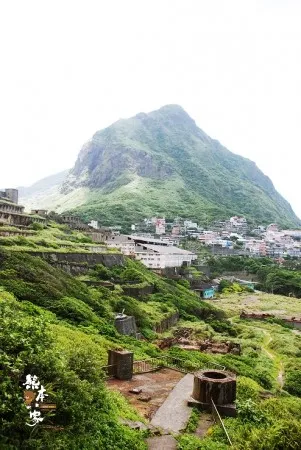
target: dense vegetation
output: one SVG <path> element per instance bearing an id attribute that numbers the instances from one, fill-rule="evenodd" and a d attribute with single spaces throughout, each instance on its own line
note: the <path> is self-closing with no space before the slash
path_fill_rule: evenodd
<path id="1" fill-rule="evenodd" d="M 288 203 L 278 194 L 270 180 L 249 160 L 234 154 L 204 133 L 180 106 L 170 105 L 148 114 L 140 114 L 128 120 L 120 120 L 109 127 L 96 133 L 88 144 L 84 146 L 75 165 L 63 185 L 62 193 L 66 195 L 57 200 L 57 205 L 63 199 L 65 208 L 83 204 L 76 211 L 83 217 L 89 219 L 97 219 L 104 225 L 121 225 L 125 227 L 140 220 L 157 214 L 170 217 L 180 216 L 195 219 L 201 224 L 212 220 L 226 218 L 232 215 L 241 214 L 260 223 L 268 223 L 276 221 L 286 226 L 300 223 Z M 74 189 L 80 189 L 78 193 L 74 195 Z"/>
<path id="2" fill-rule="evenodd" d="M 103 345 L 100 341 L 93 342 L 93 338 L 74 330 L 66 325 L 59 325 L 55 317 L 43 310 L 28 303 L 24 304 L 17 301 L 8 292 L 2 291 L 0 297 L 1 328 L 0 333 L 0 372 L 1 376 L 0 387 L 1 408 L 0 413 L 0 448 L 46 449 L 87 448 L 111 449 L 122 448 L 130 450 L 146 448 L 138 433 L 120 425 L 119 417 L 137 416 L 121 399 L 105 390 L 100 368 L 103 362 L 100 357 L 99 352 Z M 32 433 L 32 429 L 24 424 L 28 421 L 28 412 L 23 401 L 22 384 L 27 373 L 36 374 L 42 381 L 57 409 L 55 414 L 45 420 L 48 427 L 40 426 Z"/>
<path id="3" fill-rule="evenodd" d="M 219 360 L 229 368 L 244 376 L 238 377 L 238 388 L 237 397 L 238 419 L 225 419 L 225 424 L 235 449 L 239 450 L 246 449 L 251 450 L 298 449 L 301 429 L 301 417 L 300 413 L 301 399 L 292 396 L 301 396 L 299 386 L 300 372 L 301 337 L 288 328 L 280 324 L 266 322 L 262 321 L 240 320 L 239 315 L 241 307 L 266 311 L 270 308 L 275 310 L 286 298 L 273 295 L 252 295 L 252 301 L 246 302 L 251 299 L 249 294 L 231 295 L 220 298 L 217 304 L 224 309 L 231 322 L 232 327 L 236 332 L 235 340 L 239 340 L 242 345 L 243 355 L 239 357 L 230 355 L 214 359 Z M 189 428 L 179 439 L 179 448 L 183 450 L 216 450 L 229 448 L 225 436 L 219 428 L 213 428 L 207 437 L 201 441 L 195 436 L 190 433 L 193 428 L 193 418 Z M 300 307 L 298 300 L 291 298 L 282 307 L 286 313 Z M 269 391 L 264 391 L 263 387 Z"/>
<path id="4" fill-rule="evenodd" d="M 186 280 L 175 281 L 155 275 L 138 262 L 128 259 L 123 266 L 105 267 L 97 264 L 81 276 L 75 278 L 22 250 L 32 241 L 49 240 L 52 246 L 68 240 L 80 248 L 83 237 L 53 225 L 41 230 L 36 230 L 37 234 L 17 247 L 4 245 L 0 249 L 0 448 L 9 449 L 116 449 L 141 450 L 147 448 L 144 439 L 147 433 L 132 430 L 121 423 L 123 419 L 144 421 L 120 394 L 106 390 L 102 368 L 107 362 L 107 350 L 113 348 L 126 348 L 133 351 L 136 360 L 163 354 L 156 344 L 158 339 L 172 336 L 182 330 L 190 330 L 191 339 L 239 343 L 243 354 L 213 354 L 196 351 L 188 351 L 175 346 L 164 351 L 178 359 L 183 368 L 192 371 L 213 363 L 221 365 L 238 374 L 238 418 L 225 421 L 235 449 L 297 449 L 300 441 L 301 417 L 300 364 L 301 338 L 280 323 L 255 323 L 237 318 L 241 307 L 233 304 L 250 294 L 229 294 L 219 297 L 218 309 L 189 290 Z M 56 411 L 47 415 L 44 422 L 32 430 L 26 424 L 28 413 L 23 400 L 23 384 L 27 373 L 36 374 L 45 386 L 51 402 L 56 403 Z M 193 434 L 200 416 L 194 411 L 184 433 L 179 436 L 179 449 L 186 450 L 202 449 L 215 450 L 229 448 L 219 426 L 214 426 L 203 441 Z M 122 310 L 134 316 L 144 340 L 119 335 L 114 326 L 114 314 Z M 153 327 L 177 311 L 181 316 L 177 326 L 161 335 L 156 334 Z M 104 286 L 88 287 L 82 280 L 111 282 L 116 289 L 110 290 Z M 124 294 L 128 287 L 136 288 L 138 294 L 134 297 Z M 291 311 L 300 311 L 296 299 L 291 298 Z M 152 286 L 153 292 L 147 295 L 138 293 L 148 286 Z M 285 373 L 282 387 L 279 383 L 278 376 L 281 368 Z M 268 298 L 262 305 L 270 305 Z"/>
<path id="5" fill-rule="evenodd" d="M 254 274 L 255 278 L 259 283 L 258 288 L 264 291 L 289 296 L 301 297 L 301 271 L 299 266 L 291 263 L 281 266 L 271 259 L 267 258 L 253 258 L 238 256 L 226 257 L 228 258 L 218 257 L 212 257 L 208 259 L 208 263 L 213 274 L 214 275 L 220 275 L 226 272 L 240 272 L 245 271 L 246 274 Z"/>
<path id="6" fill-rule="evenodd" d="M 178 309 L 184 317 L 194 314 L 199 317 L 218 314 L 214 309 L 200 303 L 196 296 L 181 285 L 170 283 L 151 274 L 140 264 L 129 260 L 126 266 L 109 269 L 99 265 L 91 270 L 90 279 L 118 279 L 120 283 L 113 292 L 103 286 L 96 289 L 89 288 L 79 280 L 51 266 L 43 260 L 23 252 L 9 251 L 3 247 L 0 251 L 0 311 L 1 320 L 0 339 L 0 403 L 0 448 L 55 448 L 144 449 L 145 445 L 139 434 L 121 425 L 120 418 L 139 418 L 122 398 L 105 390 L 101 368 L 107 362 L 107 349 L 121 346 L 135 351 L 136 359 L 158 355 L 159 350 L 150 343 L 118 335 L 113 326 L 114 312 L 124 308 L 126 313 L 135 315 L 137 324 L 145 335 L 155 337 L 153 326 Z M 25 424 L 28 414 L 22 398 L 22 384 L 27 373 L 34 373 L 42 380 L 57 407 L 56 414 L 49 416 L 45 423 L 47 427 L 41 426 L 33 433 Z M 139 300 L 123 295 L 122 286 L 132 280 L 155 285 L 155 292 L 147 298 Z"/>

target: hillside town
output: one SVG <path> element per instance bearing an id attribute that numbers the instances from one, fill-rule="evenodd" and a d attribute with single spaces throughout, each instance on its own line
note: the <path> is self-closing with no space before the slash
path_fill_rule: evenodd
<path id="1" fill-rule="evenodd" d="M 259 225 L 254 228 L 249 225 L 245 217 L 238 216 L 234 216 L 225 221 L 217 221 L 205 228 L 190 220 L 175 219 L 173 223 L 168 223 L 163 219 L 154 218 L 144 220 L 148 227 L 153 226 L 156 235 L 159 235 L 161 240 L 169 240 L 178 244 L 185 238 L 195 239 L 203 245 L 214 254 L 219 255 L 241 255 L 258 257 L 261 256 L 268 256 L 273 258 L 292 257 L 301 258 L 301 230 L 287 229 L 281 229 L 278 225 L 274 223 L 267 225 Z"/>
<path id="2" fill-rule="evenodd" d="M 18 189 L 6 189 L 0 192 L 0 233 L 7 236 L 15 231 L 3 228 L 3 226 L 14 226 L 24 230 L 33 223 L 46 224 L 47 220 L 55 218 L 59 223 L 66 224 L 71 228 L 83 231 L 96 243 L 104 243 L 109 248 L 115 248 L 125 255 L 137 259 L 150 269 L 158 271 L 171 267 L 175 268 L 190 264 L 198 258 L 194 251 L 183 249 L 183 243 L 188 240 L 196 241 L 214 255 L 228 256 L 237 255 L 256 257 L 268 256 L 280 260 L 287 257 L 301 258 L 301 230 L 287 229 L 282 229 L 274 223 L 267 226 L 258 224 L 255 228 L 249 225 L 246 218 L 241 216 L 234 216 L 224 221 L 216 221 L 205 227 L 199 226 L 197 222 L 181 218 L 176 218 L 172 221 L 157 217 L 147 218 L 141 222 L 132 225 L 130 233 L 124 234 L 120 228 L 114 224 L 109 227 L 101 227 L 96 219 L 86 223 L 77 216 L 65 214 L 54 215 L 43 209 L 34 209 L 26 214 L 24 206 L 18 204 Z"/>
<path id="3" fill-rule="evenodd" d="M 225 221 L 215 221 L 211 225 L 204 227 L 200 226 L 194 221 L 177 218 L 172 222 L 168 222 L 163 218 L 157 218 L 145 219 L 144 223 L 132 226 L 133 229 L 146 228 L 153 229 L 154 235 L 160 236 L 160 240 L 165 241 L 174 242 L 177 246 L 184 239 L 188 238 L 195 239 L 203 245 L 214 254 L 219 255 L 239 255 L 259 257 L 266 256 L 274 258 L 293 257 L 301 258 L 301 230 L 287 229 L 281 229 L 278 225 L 274 223 L 267 225 L 260 224 L 253 228 L 248 222 L 246 218 L 241 216 L 234 216 Z"/>

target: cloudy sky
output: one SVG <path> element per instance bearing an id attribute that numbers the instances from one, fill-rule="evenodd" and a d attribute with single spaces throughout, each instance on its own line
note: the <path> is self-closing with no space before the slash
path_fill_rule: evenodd
<path id="1" fill-rule="evenodd" d="M 273 181 L 277 189 L 291 202 L 297 213 L 301 216 L 301 178 L 300 174 L 301 148 L 300 122 L 301 114 L 301 0 L 50 0 L 14 0 L 0 3 L 1 68 L 0 73 L 0 130 L 1 160 L 0 187 L 28 185 L 41 178 L 72 166 L 81 147 L 95 132 L 120 118 L 130 117 L 141 111 L 148 112 L 170 103 L 180 104 L 196 121 L 203 130 L 234 152 L 252 159 Z"/>

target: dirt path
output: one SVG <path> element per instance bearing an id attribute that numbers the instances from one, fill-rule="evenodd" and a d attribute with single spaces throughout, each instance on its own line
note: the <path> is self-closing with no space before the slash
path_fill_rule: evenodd
<path id="1" fill-rule="evenodd" d="M 272 338 L 269 332 L 268 331 L 258 327 L 255 327 L 260 330 L 264 333 L 265 337 L 263 343 L 262 350 L 267 354 L 269 358 L 273 360 L 278 369 L 278 374 L 276 379 L 279 386 L 282 391 L 284 384 L 284 369 L 283 362 L 280 360 L 279 355 L 277 358 L 276 356 L 271 349 L 268 348 L 271 342 L 272 342 Z"/>
<path id="2" fill-rule="evenodd" d="M 283 389 L 284 383 L 284 369 L 283 364 L 280 360 L 280 366 L 278 375 L 277 380 L 280 386 L 281 390 Z"/>
<path id="3" fill-rule="evenodd" d="M 212 427 L 214 424 L 215 423 L 211 414 L 207 413 L 202 413 L 199 421 L 198 427 L 195 432 L 195 435 L 200 438 L 204 438 L 206 435 L 210 427 Z"/>

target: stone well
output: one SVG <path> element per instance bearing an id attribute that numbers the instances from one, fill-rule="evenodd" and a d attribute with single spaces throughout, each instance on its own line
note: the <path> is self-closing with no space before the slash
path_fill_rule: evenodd
<path id="1" fill-rule="evenodd" d="M 235 416 L 236 412 L 234 403 L 236 398 L 236 379 L 235 375 L 221 370 L 208 369 L 194 373 L 194 379 L 192 396 L 191 401 L 187 402 L 192 406 L 198 406 L 202 409 L 211 410 L 212 406 L 211 399 L 212 399 L 220 413 L 224 415 Z"/>

